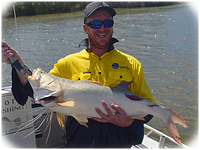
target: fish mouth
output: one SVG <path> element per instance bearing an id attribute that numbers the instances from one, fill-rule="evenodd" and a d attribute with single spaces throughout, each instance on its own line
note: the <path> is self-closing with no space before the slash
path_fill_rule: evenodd
<path id="1" fill-rule="evenodd" d="M 39 77 L 39 73 L 41 70 L 39 67 L 38 69 L 34 69 L 31 76 L 29 74 L 28 79 L 35 81 L 38 80 L 40 76 Z"/>
<path id="2" fill-rule="evenodd" d="M 49 107 L 54 105 L 54 102 L 57 97 L 53 96 L 48 96 L 50 97 L 47 97 L 37 100 L 36 103 L 39 103 L 46 107 Z"/>

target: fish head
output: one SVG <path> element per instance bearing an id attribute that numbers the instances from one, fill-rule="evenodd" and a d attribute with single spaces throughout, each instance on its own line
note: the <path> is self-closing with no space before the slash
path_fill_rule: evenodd
<path id="1" fill-rule="evenodd" d="M 33 96 L 36 102 L 36 103 L 40 103 L 45 106 L 49 105 L 47 106 L 53 105 L 53 104 L 60 95 L 61 95 L 62 91 L 62 90 L 59 79 L 54 76 L 51 75 L 42 70 L 43 69 L 37 68 L 39 69 L 34 70 L 32 76 L 30 76 L 29 75 L 28 80 L 32 88 L 34 93 Z"/>

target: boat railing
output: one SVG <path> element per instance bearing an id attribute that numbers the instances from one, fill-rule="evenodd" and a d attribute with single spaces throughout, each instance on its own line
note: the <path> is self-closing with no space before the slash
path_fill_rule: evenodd
<path id="1" fill-rule="evenodd" d="M 177 143 L 174 139 L 159 131 L 154 128 L 153 128 L 150 126 L 146 124 L 144 124 L 144 128 L 148 129 L 150 131 L 145 134 L 147 135 L 145 136 L 150 137 L 151 134 L 154 133 L 158 135 L 159 135 L 160 139 L 159 137 L 159 143 L 158 148 L 164 148 L 165 146 L 166 139 L 170 140 L 171 142 L 183 148 L 189 148 L 189 147 L 183 144 L 181 145 Z"/>

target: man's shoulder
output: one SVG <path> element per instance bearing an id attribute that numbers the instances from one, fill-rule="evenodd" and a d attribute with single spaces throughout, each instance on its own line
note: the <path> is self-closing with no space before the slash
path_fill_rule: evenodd
<path id="1" fill-rule="evenodd" d="M 85 52 L 86 50 L 85 49 L 79 52 L 75 53 L 73 53 L 68 55 L 63 58 L 62 58 L 57 62 L 61 63 L 65 63 L 64 64 L 68 63 L 77 62 L 77 59 L 79 59 L 83 57 L 87 57 L 87 53 Z"/>
<path id="2" fill-rule="evenodd" d="M 113 57 L 119 58 L 120 56 L 120 59 L 124 61 L 128 61 L 129 63 L 134 64 L 141 65 L 141 62 L 135 58 L 135 57 L 125 53 L 119 50 L 115 49 L 114 48 L 115 52 L 114 54 L 115 56 Z"/>

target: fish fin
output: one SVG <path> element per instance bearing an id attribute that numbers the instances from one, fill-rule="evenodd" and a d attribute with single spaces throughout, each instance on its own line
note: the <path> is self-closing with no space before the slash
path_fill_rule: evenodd
<path id="1" fill-rule="evenodd" d="M 122 82 L 117 85 L 116 86 L 116 87 L 125 89 L 129 91 L 129 90 L 128 86 L 135 81 L 126 82 L 128 81 L 124 81 Z"/>
<path id="2" fill-rule="evenodd" d="M 77 121 L 79 122 L 79 123 L 87 128 L 89 128 L 86 122 Z"/>
<path id="3" fill-rule="evenodd" d="M 132 119 L 135 119 L 145 121 L 144 116 L 134 115 L 130 115 L 132 116 L 128 116 Z"/>
<path id="4" fill-rule="evenodd" d="M 162 120 L 165 125 L 167 130 L 169 134 L 178 144 L 182 145 L 181 140 L 179 139 L 180 137 L 176 127 L 174 124 L 175 123 L 180 123 L 178 124 L 185 126 L 183 127 L 187 127 L 187 126 L 184 120 L 174 111 L 170 109 L 169 110 L 171 111 L 171 115 L 167 118 L 169 119 L 163 120 Z"/>
<path id="5" fill-rule="evenodd" d="M 58 122 L 62 130 L 65 130 L 64 121 L 65 123 L 65 115 L 58 113 L 56 113 Z"/>
<path id="6" fill-rule="evenodd" d="M 102 83 L 100 82 L 88 80 L 80 80 L 77 82 L 81 82 L 91 84 L 102 85 Z"/>
<path id="7" fill-rule="evenodd" d="M 78 115 L 73 115 L 74 118 L 82 125 L 83 125 L 88 128 L 87 124 L 88 122 L 87 116 L 83 115 L 76 114 Z"/>
<path id="8" fill-rule="evenodd" d="M 183 126 L 183 127 L 188 128 L 185 122 L 180 116 L 181 115 L 178 115 L 175 111 L 171 110 L 172 116 L 173 117 L 171 117 L 173 122 L 176 123 L 178 123 Z"/>
<path id="9" fill-rule="evenodd" d="M 73 107 L 74 107 L 75 104 L 74 101 L 68 101 L 64 102 L 61 102 L 57 103 L 57 102 L 55 103 L 62 106 Z"/>

